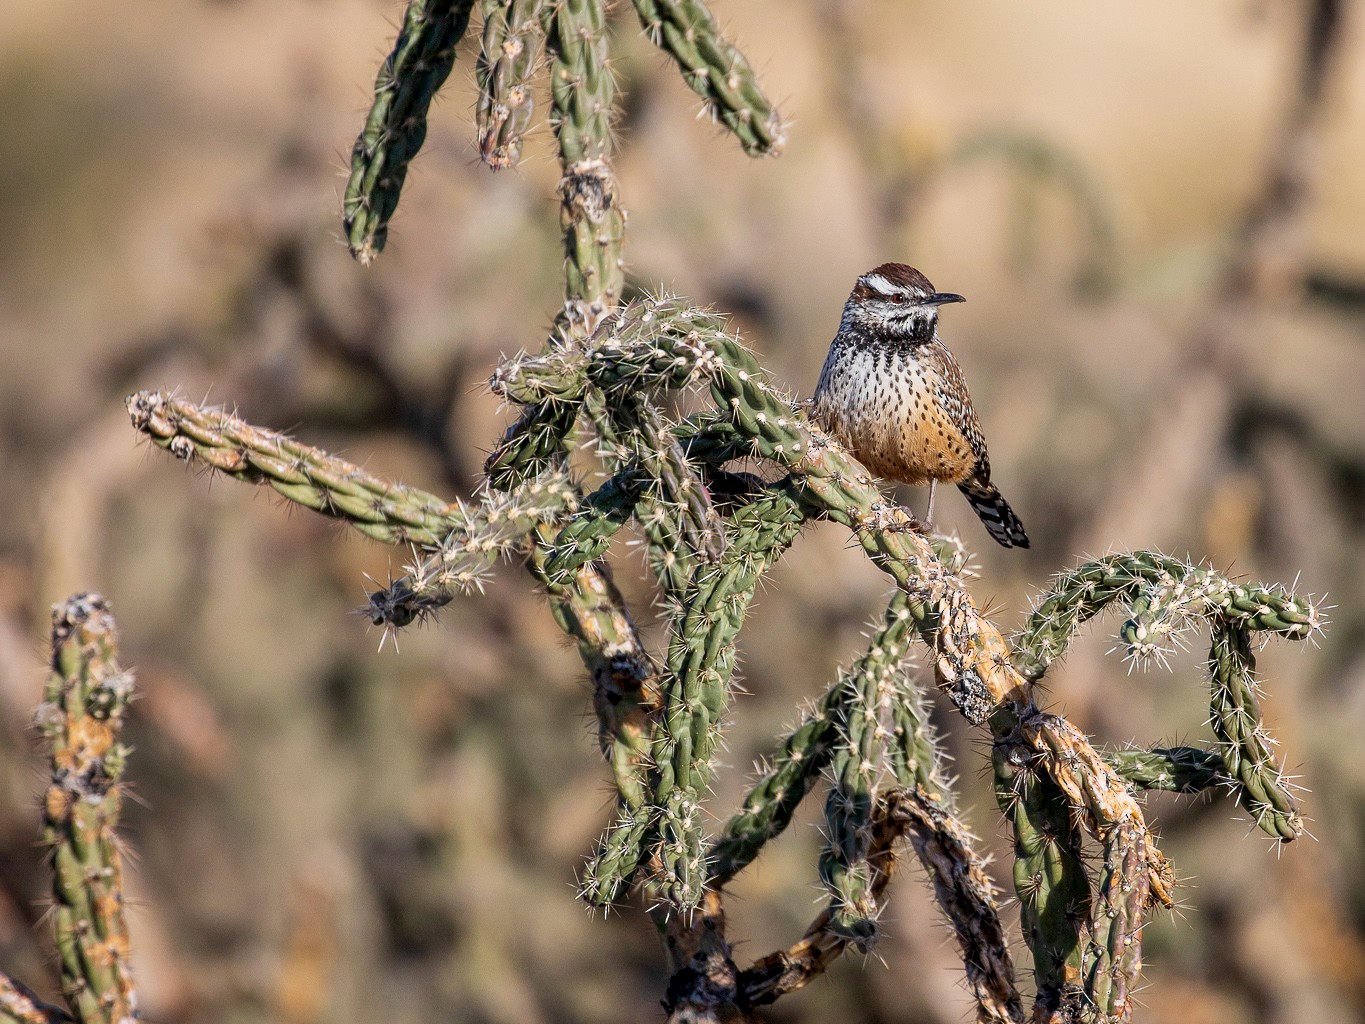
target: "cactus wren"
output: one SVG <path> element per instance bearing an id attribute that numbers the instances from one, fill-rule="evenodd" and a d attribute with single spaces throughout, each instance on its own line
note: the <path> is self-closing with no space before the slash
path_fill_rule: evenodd
<path id="1" fill-rule="evenodd" d="M 845 306 L 838 332 L 831 345 L 815 393 L 812 410 L 815 420 L 845 444 L 874 473 L 890 481 L 931 485 L 927 521 L 932 521 L 935 486 L 941 480 L 956 483 L 993 538 L 1004 547 L 1030 546 L 1021 522 L 992 482 L 986 446 L 960 367 L 937 336 L 939 305 L 964 301 L 961 295 L 937 292 L 921 272 L 903 264 L 888 263 L 860 276 Z"/>

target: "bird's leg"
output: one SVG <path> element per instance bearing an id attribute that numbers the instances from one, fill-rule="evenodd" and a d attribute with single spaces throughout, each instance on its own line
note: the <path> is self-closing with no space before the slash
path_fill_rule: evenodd
<path id="1" fill-rule="evenodd" d="M 929 499 L 924 524 L 926 531 L 932 528 L 933 522 L 935 496 L 937 480 L 931 478 L 929 485 Z"/>

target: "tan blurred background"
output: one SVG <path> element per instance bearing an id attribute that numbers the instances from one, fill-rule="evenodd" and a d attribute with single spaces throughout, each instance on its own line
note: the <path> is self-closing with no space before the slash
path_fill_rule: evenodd
<path id="1" fill-rule="evenodd" d="M 559 294 L 555 165 L 543 122 L 520 169 L 493 177 L 474 158 L 470 40 L 440 101 L 382 259 L 362 271 L 337 240 L 342 167 L 400 8 L 386 0 L 87 2 L 8 0 L 0 14 L 0 836 L 0 966 L 49 994 L 55 988 L 34 802 L 40 782 L 28 718 L 39 697 L 48 605 L 79 588 L 110 597 L 143 693 L 133 717 L 132 924 L 147 1019 L 168 1022 L 582 1022 L 661 1019 L 662 959 L 638 908 L 595 920 L 574 900 L 573 879 L 610 805 L 581 670 L 521 572 L 502 569 L 483 598 L 458 601 L 394 652 L 352 610 L 404 557 L 230 481 L 207 481 L 134 441 L 121 400 L 138 387 L 175 386 L 441 494 L 468 493 L 503 419 L 482 385 L 501 353 L 539 346 Z M 954 494 L 939 505 L 980 556 L 975 592 L 1012 629 L 1053 572 L 1106 549 L 1156 547 L 1328 597 L 1333 625 L 1318 645 L 1273 645 L 1263 654 L 1269 718 L 1300 781 L 1315 837 L 1278 852 L 1228 804 L 1152 799 L 1150 807 L 1185 885 L 1182 911 L 1151 926 L 1142 1023 L 1359 1021 L 1365 999 L 1365 181 L 1365 13 L 1351 3 L 1306 78 L 1303 2 L 714 0 L 794 126 L 780 160 L 753 162 L 696 114 L 697 102 L 617 4 L 617 69 L 627 98 L 619 163 L 634 287 L 670 287 L 730 311 L 779 380 L 808 394 L 854 276 L 885 259 L 907 260 L 970 300 L 944 321 L 986 426 L 998 480 L 1035 538 L 1030 553 L 997 550 Z M 764 590 L 742 642 L 747 695 L 735 708 L 713 810 L 723 818 L 779 730 L 857 649 L 886 584 L 834 529 L 809 531 Z M 849 960 L 772 1012 L 775 1020 L 958 1022 L 970 1014 L 947 936 L 911 870 L 898 883 L 878 958 Z M 1202 639 L 1167 672 L 1127 673 L 1106 619 L 1047 680 L 1053 702 L 1109 744 L 1203 739 Z M 737 886 L 730 910 L 741 959 L 792 941 L 815 911 L 817 831 L 810 813 Z M 1005 853 L 978 744 L 942 715 L 967 807 L 986 843 Z M 632 593 L 644 593 L 628 557 L 617 570 Z"/>

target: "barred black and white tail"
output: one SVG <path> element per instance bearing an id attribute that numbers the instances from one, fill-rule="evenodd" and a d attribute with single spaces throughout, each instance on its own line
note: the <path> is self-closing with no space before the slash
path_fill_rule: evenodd
<path id="1" fill-rule="evenodd" d="M 972 478 L 958 486 L 992 537 L 1002 546 L 1028 548 L 1029 542 L 1022 523 L 993 483 Z"/>

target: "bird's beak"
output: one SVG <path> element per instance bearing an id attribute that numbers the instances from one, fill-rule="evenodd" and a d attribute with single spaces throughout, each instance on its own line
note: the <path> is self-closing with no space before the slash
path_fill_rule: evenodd
<path id="1" fill-rule="evenodd" d="M 966 302 L 965 296 L 953 293 L 932 293 L 924 302 L 929 305 L 940 305 L 944 304 Z"/>

